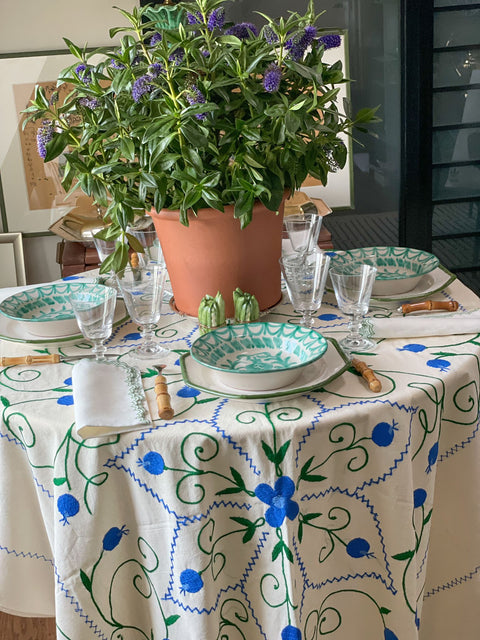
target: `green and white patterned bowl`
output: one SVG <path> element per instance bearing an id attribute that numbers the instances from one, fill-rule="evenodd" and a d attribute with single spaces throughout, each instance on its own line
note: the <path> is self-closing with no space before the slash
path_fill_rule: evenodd
<path id="1" fill-rule="evenodd" d="M 69 298 L 70 293 L 77 292 L 99 293 L 105 286 L 97 284 L 73 282 L 62 282 L 53 284 L 44 285 L 26 290 L 15 294 L 0 302 L 0 312 L 9 319 L 18 322 L 27 333 L 42 337 L 59 337 L 78 333 L 79 329 Z"/>
<path id="2" fill-rule="evenodd" d="M 331 266 L 337 266 L 346 265 L 351 262 L 359 263 L 375 249 L 377 264 L 377 274 L 372 293 L 373 296 L 392 295 L 406 293 L 415 288 L 423 276 L 429 273 L 439 266 L 439 259 L 431 253 L 411 248 L 385 246 L 353 249 L 348 251 L 340 251 L 329 253 L 331 257 Z"/>
<path id="3" fill-rule="evenodd" d="M 282 387 L 291 382 L 299 375 L 302 369 L 320 358 L 327 350 L 327 342 L 323 336 L 314 330 L 300 326 L 285 323 L 265 322 L 231 325 L 213 330 L 197 338 L 191 348 L 191 355 L 197 362 L 215 371 L 217 376 L 221 382 L 235 389 L 248 390 L 268 390 Z"/>

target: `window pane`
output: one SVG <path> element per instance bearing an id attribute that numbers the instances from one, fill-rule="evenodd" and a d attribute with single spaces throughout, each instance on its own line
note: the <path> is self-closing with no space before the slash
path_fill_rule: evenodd
<path id="1" fill-rule="evenodd" d="M 470 10 L 442 12 L 434 14 L 434 47 L 443 47 L 474 44 L 478 44 L 479 40 L 479 31 L 478 27 L 480 16 L 480 10 L 476 9 Z"/>
<path id="2" fill-rule="evenodd" d="M 471 5 L 475 4 L 479 1 L 477 0 L 435 0 L 434 6 L 437 7 L 441 7 L 459 5 Z"/>
<path id="3" fill-rule="evenodd" d="M 435 205 L 433 209 L 432 224 L 432 232 L 434 236 L 448 235 L 456 233 L 471 233 L 476 231 L 480 231 L 480 202 L 464 202 L 462 203 L 453 203 L 449 204 Z"/>
<path id="4" fill-rule="evenodd" d="M 480 166 L 470 165 L 465 166 L 433 169 L 433 200 L 456 199 L 463 197 L 476 197 L 480 196 Z"/>
<path id="5" fill-rule="evenodd" d="M 467 91 L 463 90 L 459 91 L 452 91 L 434 94 L 433 101 L 433 125 L 448 125 L 474 123 L 480 122 L 480 89 L 473 89 Z"/>
<path id="6" fill-rule="evenodd" d="M 462 162 L 470 160 L 480 160 L 480 128 L 474 128 L 470 129 L 435 131 L 433 134 L 433 163 Z"/>
<path id="7" fill-rule="evenodd" d="M 468 51 L 468 50 L 463 51 L 441 52 L 434 53 L 433 64 L 433 88 L 472 84 L 480 82 L 480 75 L 479 70 L 475 68 L 480 61 L 480 51 L 476 50 Z"/>

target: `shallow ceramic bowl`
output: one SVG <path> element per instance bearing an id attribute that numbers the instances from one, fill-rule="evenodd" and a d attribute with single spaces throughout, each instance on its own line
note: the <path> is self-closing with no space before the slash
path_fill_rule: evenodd
<path id="1" fill-rule="evenodd" d="M 393 295 L 407 293 L 416 287 L 423 276 L 429 273 L 439 266 L 439 259 L 431 253 L 415 249 L 400 247 L 371 247 L 366 249 L 361 248 L 348 251 L 339 251 L 331 254 L 331 266 L 338 266 L 346 264 L 352 261 L 358 264 L 366 256 L 366 252 L 370 252 L 375 248 L 377 260 L 377 273 L 372 292 L 373 296 Z"/>
<path id="2" fill-rule="evenodd" d="M 302 369 L 320 358 L 325 352 L 328 345 L 324 337 L 314 330 L 292 324 L 268 322 L 258 322 L 232 325 L 210 331 L 196 339 L 191 348 L 191 355 L 197 362 L 215 371 L 217 376 L 221 382 L 235 389 L 248 390 L 266 390 L 277 389 L 291 383 L 300 373 Z"/>
<path id="3" fill-rule="evenodd" d="M 37 287 L 17 293 L 7 298 L 0 303 L 0 312 L 11 320 L 18 322 L 27 333 L 42 337 L 59 337 L 69 335 L 79 331 L 78 325 L 72 308 L 69 301 L 70 293 L 79 291 L 93 293 L 104 289 L 104 285 L 85 283 L 62 282 Z"/>

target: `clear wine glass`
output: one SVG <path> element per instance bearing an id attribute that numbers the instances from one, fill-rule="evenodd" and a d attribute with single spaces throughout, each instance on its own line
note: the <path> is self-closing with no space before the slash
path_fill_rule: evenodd
<path id="1" fill-rule="evenodd" d="M 91 341 L 94 345 L 93 352 L 97 361 L 105 360 L 105 348 L 104 341 L 111 335 L 116 302 L 116 292 L 113 288 L 101 285 L 97 285 L 91 292 L 87 291 L 72 292 L 69 297 L 76 319 L 83 336 Z"/>
<path id="2" fill-rule="evenodd" d="M 117 275 L 117 280 L 129 314 L 134 322 L 139 323 L 142 340 L 140 344 L 134 351 L 134 355 L 141 358 L 154 358 L 168 354 L 168 350 L 163 348 L 155 339 L 154 330 L 161 317 L 163 295 L 166 272 L 166 267 L 159 264 L 150 263 L 136 268 L 128 267 Z"/>
<path id="3" fill-rule="evenodd" d="M 376 346 L 375 342 L 361 334 L 362 320 L 368 311 L 372 290 L 377 271 L 375 267 L 366 264 L 350 265 L 331 267 L 330 276 L 339 308 L 343 313 L 351 317 L 349 325 L 349 334 L 338 343 L 349 353 L 353 351 L 363 351 L 372 349 Z"/>
<path id="4" fill-rule="evenodd" d="M 311 328 L 314 323 L 313 314 L 320 309 L 325 289 L 325 285 L 331 257 L 324 253 L 317 250 L 311 253 L 299 254 L 292 254 L 281 258 L 280 263 L 289 297 L 295 310 L 302 313 L 301 325 Z"/>
<path id="5" fill-rule="evenodd" d="M 323 218 L 318 213 L 306 212 L 307 213 L 289 215 L 284 218 L 284 228 L 286 231 L 293 251 L 300 254 L 311 253 L 317 246 Z"/>

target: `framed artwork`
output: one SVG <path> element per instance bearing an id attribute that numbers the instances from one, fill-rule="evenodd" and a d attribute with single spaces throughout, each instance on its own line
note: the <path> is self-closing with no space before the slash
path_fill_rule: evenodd
<path id="1" fill-rule="evenodd" d="M 323 186 L 319 180 L 308 177 L 301 187 L 301 191 L 311 198 L 321 199 L 332 209 L 353 208 L 353 163 L 351 138 L 343 134 L 342 138 L 348 149 L 347 161 L 344 168 L 334 173 L 329 173 L 327 185 Z M 344 76 L 349 79 L 348 48 L 348 34 L 346 30 L 339 30 L 335 32 L 341 37 L 341 45 L 325 51 L 323 58 L 326 63 L 331 64 L 341 60 Z M 341 87 L 338 97 L 338 104 L 341 112 L 344 103 L 350 104 L 350 98 L 349 83 L 345 83 Z"/>
<path id="2" fill-rule="evenodd" d="M 16 286 L 22 286 L 26 285 L 26 280 L 22 237 L 22 233 L 0 233 L 0 263 L 3 267 L 0 271 L 0 288 Z"/>
<path id="3" fill-rule="evenodd" d="M 54 161 L 45 164 L 37 153 L 36 134 L 41 122 L 30 123 L 22 130 L 24 116 L 21 112 L 29 105 L 36 84 L 42 84 L 46 89 L 47 95 L 56 89 L 56 79 L 60 71 L 77 60 L 67 51 L 49 51 L 40 53 L 0 56 L 0 116 L 2 124 L 2 134 L 0 138 L 0 174 L 2 197 L 0 203 L 4 231 L 15 231 L 27 234 L 47 234 L 50 226 L 57 220 L 70 212 L 81 213 L 92 208 L 91 200 L 79 191 L 67 199 L 61 183 L 62 175 L 62 156 Z M 65 93 L 69 90 L 65 86 L 61 91 Z"/>

